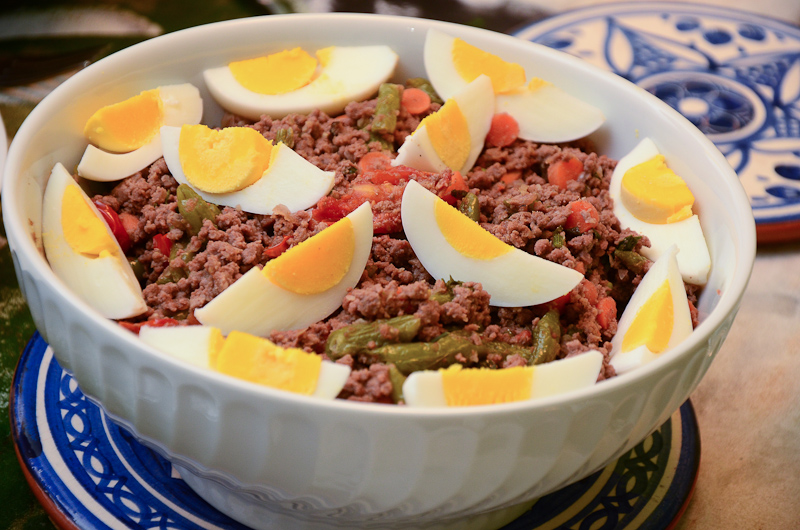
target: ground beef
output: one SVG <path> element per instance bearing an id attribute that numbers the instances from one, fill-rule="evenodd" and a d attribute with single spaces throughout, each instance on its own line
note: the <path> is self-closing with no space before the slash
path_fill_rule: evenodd
<path id="1" fill-rule="evenodd" d="M 413 314 L 421 322 L 414 341 L 431 341 L 457 328 L 476 348 L 456 357 L 455 363 L 502 368 L 528 364 L 519 348 L 532 348 L 532 330 L 547 310 L 558 309 L 563 332 L 558 359 L 596 348 L 606 356 L 600 379 L 615 375 L 608 361 L 610 341 L 617 329 L 616 315 L 600 315 L 598 300 L 611 298 L 619 315 L 649 266 L 649 261 L 634 271 L 613 255 L 616 248 L 624 242 L 637 253 L 649 240 L 619 226 L 607 188 L 616 162 L 598 153 L 586 142 L 548 146 L 518 139 L 506 147 L 487 147 L 464 178 L 470 193 L 478 196 L 481 226 L 508 244 L 583 273 L 585 278 L 574 291 L 550 303 L 532 307 L 500 308 L 489 306 L 490 296 L 479 284 L 431 278 L 402 234 L 400 199 L 409 178 L 444 198 L 459 178 L 450 171 L 435 174 L 401 168 L 359 169 L 359 161 L 367 152 L 396 149 L 425 116 L 400 111 L 394 133 L 372 134 L 369 127 L 375 108 L 375 100 L 349 104 L 341 115 L 333 117 L 319 111 L 276 119 L 265 117 L 255 122 L 233 115 L 224 116 L 221 126 L 250 126 L 269 139 L 286 138 L 295 151 L 323 170 L 336 172 L 332 193 L 308 211 L 292 212 L 278 206 L 272 215 L 253 215 L 231 207 L 221 208 L 219 214 L 194 230 L 181 213 L 176 200 L 177 184 L 162 159 L 96 197 L 130 221 L 125 224 L 133 245 L 128 256 L 138 263 L 148 312 L 125 323 L 132 328 L 149 320 L 169 318 L 180 324 L 197 324 L 193 314 L 253 267 L 262 267 L 284 250 L 307 239 L 369 199 L 373 209 L 375 234 L 368 263 L 358 285 L 346 294 L 337 313 L 304 329 L 272 332 L 269 338 L 280 346 L 301 348 L 327 357 L 326 343 L 331 332 L 349 325 Z M 354 368 L 339 398 L 390 403 L 395 398 L 389 366 L 367 355 L 345 356 L 337 360 Z M 599 220 L 589 232 L 581 233 L 565 228 L 573 201 L 585 200 L 599 212 Z M 585 170 L 562 190 L 547 181 L 548 168 L 563 159 L 579 159 Z M 477 354 L 479 346 L 488 343 L 504 343 L 510 353 Z M 696 288 L 687 286 L 693 322 L 697 323 Z M 389 340 L 397 330 L 384 324 L 380 333 Z"/>

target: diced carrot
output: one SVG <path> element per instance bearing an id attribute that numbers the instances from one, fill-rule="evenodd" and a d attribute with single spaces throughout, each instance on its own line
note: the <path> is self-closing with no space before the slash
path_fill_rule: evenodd
<path id="1" fill-rule="evenodd" d="M 604 329 L 608 329 L 612 321 L 616 319 L 617 314 L 616 303 L 614 299 L 610 297 L 606 297 L 599 300 L 597 304 L 598 313 L 596 318 L 599 325 Z"/>
<path id="2" fill-rule="evenodd" d="M 521 171 L 509 171 L 503 175 L 500 179 L 500 181 L 506 184 L 510 184 L 521 177 Z"/>
<path id="3" fill-rule="evenodd" d="M 597 288 L 594 283 L 587 279 L 581 281 L 583 293 L 587 300 L 590 305 L 595 306 L 598 300 L 598 292 Z"/>
<path id="4" fill-rule="evenodd" d="M 401 98 L 401 105 L 411 114 L 420 114 L 426 111 L 430 108 L 431 102 L 430 96 L 423 90 L 411 87 L 403 90 Z"/>
<path id="5" fill-rule="evenodd" d="M 566 189 L 568 181 L 577 180 L 584 169 L 583 164 L 577 158 L 560 159 L 548 167 L 547 174 L 548 182 L 556 186 L 560 189 Z"/>
<path id="6" fill-rule="evenodd" d="M 462 175 L 458 172 L 452 172 L 451 183 L 441 196 L 441 198 L 453 206 L 457 203 L 458 198 L 453 195 L 453 191 L 459 191 L 468 192 L 469 188 L 464 180 Z"/>
<path id="7" fill-rule="evenodd" d="M 576 229 L 581 233 L 585 233 L 597 226 L 600 216 L 596 208 L 586 200 L 581 199 L 570 203 L 570 212 L 567 217 L 564 227 L 567 229 Z"/>
<path id="8" fill-rule="evenodd" d="M 391 165 L 391 157 L 387 154 L 381 151 L 372 151 L 363 156 L 358 162 L 357 165 L 361 172 L 376 171 L 388 169 Z"/>
<path id="9" fill-rule="evenodd" d="M 486 137 L 486 143 L 491 146 L 500 147 L 508 146 L 515 141 L 519 133 L 519 126 L 517 122 L 512 116 L 507 113 L 497 113 L 492 118 L 490 129 Z"/>

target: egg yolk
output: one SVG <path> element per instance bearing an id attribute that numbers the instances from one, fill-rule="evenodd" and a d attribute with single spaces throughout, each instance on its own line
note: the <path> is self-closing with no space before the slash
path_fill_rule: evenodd
<path id="1" fill-rule="evenodd" d="M 666 349 L 673 331 L 674 315 L 673 299 L 669 281 L 665 280 L 639 310 L 624 337 L 621 347 L 621 352 L 627 352 L 645 344 L 652 353 L 660 353 Z"/>
<path id="2" fill-rule="evenodd" d="M 448 406 L 465 406 L 504 403 L 530 399 L 532 386 L 533 367 L 514 367 L 501 370 L 493 370 L 485 368 L 470 369 L 464 368 L 459 364 L 454 364 L 444 370 L 440 370 L 444 393 Z"/>
<path id="3" fill-rule="evenodd" d="M 657 155 L 651 159 L 633 167 L 624 174 L 621 183 L 621 199 L 626 208 L 638 219 L 645 222 L 656 224 L 674 223 L 691 217 L 694 198 L 686 183 L 667 166 L 663 155 Z"/>
<path id="4" fill-rule="evenodd" d="M 158 132 L 163 122 L 164 111 L 159 89 L 151 89 L 118 103 L 106 106 L 99 109 L 90 117 L 85 126 L 84 135 L 93 145 L 108 151 L 118 153 L 129 152 L 141 147 L 153 139 Z"/>
<path id="5" fill-rule="evenodd" d="M 503 93 L 523 85 L 525 81 L 525 72 L 521 65 L 505 61 L 499 57 L 469 44 L 461 39 L 455 38 L 453 44 L 452 55 L 454 67 L 458 73 L 465 81 L 470 82 L 483 73 L 491 78 L 493 89 L 496 94 Z"/>
<path id="6" fill-rule="evenodd" d="M 532 92 L 548 86 L 551 86 L 552 84 L 540 78 L 532 78 L 528 86 L 528 90 Z"/>
<path id="7" fill-rule="evenodd" d="M 426 127 L 431 143 L 438 156 L 447 167 L 455 171 L 461 170 L 469 156 L 471 145 L 471 139 L 466 119 L 455 100 L 450 99 L 436 112 L 424 118 L 420 125 Z"/>
<path id="8" fill-rule="evenodd" d="M 271 282 L 293 293 L 306 295 L 321 293 L 338 284 L 348 272 L 355 252 L 355 235 L 352 221 L 348 217 L 344 217 L 332 225 L 288 250 L 276 258 L 268 262 L 262 272 Z"/>
<path id="9" fill-rule="evenodd" d="M 219 131 L 211 129 L 204 125 L 182 125 L 178 146 L 180 161 L 186 178 L 193 187 L 209 193 L 228 193 L 241 190 L 258 180 L 269 167 L 273 152 L 272 143 L 255 130 L 248 127 L 229 127 Z"/>
<path id="10" fill-rule="evenodd" d="M 76 186 L 68 185 L 65 190 L 62 199 L 61 221 L 65 240 L 75 252 L 90 258 L 104 257 L 115 254 L 119 247 L 115 240 L 109 233 L 104 221 L 96 215 L 80 191 Z"/>
<path id="11" fill-rule="evenodd" d="M 464 256 L 481 260 L 491 260 L 511 251 L 513 247 L 505 243 L 483 228 L 477 223 L 442 200 L 437 199 L 434 204 L 434 211 L 437 224 L 445 240 L 457 251 Z"/>
<path id="12" fill-rule="evenodd" d="M 209 366 L 214 367 L 216 366 L 220 351 L 221 351 L 226 339 L 222 334 L 220 329 L 214 327 L 210 330 L 208 344 L 208 352 Z"/>
<path id="13" fill-rule="evenodd" d="M 312 394 L 316 388 L 321 366 L 321 357 L 296 348 L 282 348 L 266 339 L 238 331 L 232 331 L 228 336 L 217 356 L 216 361 L 212 366 L 216 371 L 241 379 L 270 387 L 307 395 Z"/>
<path id="14" fill-rule="evenodd" d="M 295 48 L 266 56 L 240 61 L 230 62 L 229 68 L 233 76 L 241 85 L 249 90 L 260 94 L 275 95 L 287 93 L 298 89 L 308 84 L 312 79 L 317 67 L 317 60 L 300 48 Z"/>

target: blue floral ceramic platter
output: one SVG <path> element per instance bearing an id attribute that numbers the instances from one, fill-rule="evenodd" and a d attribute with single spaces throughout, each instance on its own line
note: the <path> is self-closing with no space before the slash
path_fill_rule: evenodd
<path id="1" fill-rule="evenodd" d="M 245 530 L 242 525 L 217 511 L 190 489 L 170 463 L 154 451 L 138 442 L 131 434 L 108 419 L 103 410 L 83 395 L 74 378 L 60 367 L 47 343 L 37 332 L 23 353 L 15 374 L 10 396 L 12 433 L 20 462 L 29 484 L 52 520 L 63 530 L 119 530 L 131 528 Z M 691 497 L 699 466 L 700 444 L 696 420 L 691 404 L 687 401 L 668 421 L 633 449 L 602 470 L 572 485 L 539 499 L 530 510 L 502 530 L 538 530 L 576 528 L 602 528 L 608 530 L 663 530 L 676 522 Z"/>
<path id="2" fill-rule="evenodd" d="M 535 23 L 514 32 L 516 36 L 566 52 L 619 75 L 656 95 L 691 121 L 713 141 L 737 172 L 750 199 L 757 226 L 759 243 L 800 238 L 800 28 L 772 19 L 733 9 L 682 3 L 622 3 L 579 9 Z"/>

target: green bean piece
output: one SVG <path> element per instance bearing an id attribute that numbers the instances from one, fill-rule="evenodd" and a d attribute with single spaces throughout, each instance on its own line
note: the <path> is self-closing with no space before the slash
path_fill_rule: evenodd
<path id="1" fill-rule="evenodd" d="M 647 258 L 636 252 L 631 250 L 620 250 L 618 247 L 614 252 L 614 257 L 620 260 L 628 269 L 637 274 L 641 274 L 644 270 L 645 263 L 647 262 Z"/>
<path id="2" fill-rule="evenodd" d="M 446 292 L 441 292 L 431 293 L 430 299 L 439 303 L 439 304 L 443 304 L 449 302 L 453 300 L 455 295 L 454 294 L 453 288 L 458 285 L 462 285 L 463 282 L 455 280 L 451 277 L 446 283 Z"/>
<path id="3" fill-rule="evenodd" d="M 504 357 L 511 355 L 518 354 L 527 360 L 530 356 L 531 349 L 503 342 L 496 341 L 485 343 L 479 347 L 479 351 L 486 354 L 498 354 Z"/>
<path id="4" fill-rule="evenodd" d="M 179 212 L 189 224 L 191 234 L 196 235 L 201 230 L 204 219 L 210 219 L 213 224 L 220 212 L 219 208 L 215 205 L 207 202 L 190 187 L 185 184 L 180 184 L 177 189 L 177 199 Z"/>
<path id="5" fill-rule="evenodd" d="M 426 92 L 431 99 L 431 101 L 435 103 L 442 104 L 443 100 L 439 96 L 431 84 L 427 79 L 420 77 L 408 79 L 406 82 L 407 87 L 417 88 Z"/>
<path id="6" fill-rule="evenodd" d="M 392 384 L 392 394 L 393 402 L 397 404 L 404 401 L 403 389 L 403 385 L 406 379 L 406 376 L 400 372 L 394 364 L 389 364 L 389 378 Z"/>
<path id="7" fill-rule="evenodd" d="M 131 258 L 133 259 L 129 259 L 129 263 L 136 277 L 140 284 L 145 283 L 145 268 L 143 264 L 136 258 Z"/>
<path id="8" fill-rule="evenodd" d="M 189 275 L 187 273 L 184 268 L 179 268 L 168 266 L 162 273 L 159 277 L 156 282 L 157 284 L 162 285 L 170 283 L 177 283 L 180 279 L 185 278 Z"/>
<path id="9" fill-rule="evenodd" d="M 540 364 L 553 361 L 556 357 L 560 349 L 561 329 L 559 318 L 559 314 L 557 310 L 550 310 L 538 321 L 533 330 L 533 347 L 528 358 L 528 365 Z"/>
<path id="10" fill-rule="evenodd" d="M 282 128 L 277 131 L 275 141 L 276 139 L 276 144 L 280 142 L 284 143 L 288 148 L 293 148 L 295 143 L 293 129 L 289 128 Z"/>
<path id="11" fill-rule="evenodd" d="M 393 133 L 396 127 L 397 117 L 400 107 L 400 90 L 397 85 L 390 83 L 384 83 L 380 85 L 376 105 L 375 112 L 373 117 L 371 130 L 376 133 Z"/>
<path id="12" fill-rule="evenodd" d="M 480 222 L 480 206 L 478 196 L 472 192 L 468 192 L 459 203 L 459 210 L 469 218 L 476 222 Z"/>
<path id="13" fill-rule="evenodd" d="M 566 240 L 564 232 L 560 231 L 555 232 L 552 238 L 552 243 L 554 248 L 562 248 L 566 244 Z"/>
<path id="14" fill-rule="evenodd" d="M 472 352 L 478 352 L 479 348 L 466 338 L 450 333 L 446 333 L 433 342 L 402 343 L 385 345 L 370 352 L 376 361 L 387 363 L 393 363 L 402 374 L 407 375 L 413 372 L 423 370 L 433 370 L 445 367 L 456 362 L 456 358 L 460 353 L 467 357 L 471 356 Z"/>
<path id="15" fill-rule="evenodd" d="M 621 251 L 632 251 L 640 240 L 642 236 L 627 236 L 617 245 L 617 249 Z"/>
<path id="16" fill-rule="evenodd" d="M 383 150 L 392 152 L 396 151 L 394 145 L 379 135 L 374 132 L 370 132 L 370 137 L 369 142 L 376 142 L 380 143 L 382 151 Z"/>
<path id="17" fill-rule="evenodd" d="M 419 318 L 413 315 L 404 315 L 396 317 L 369 322 L 353 324 L 336 330 L 330 334 L 326 343 L 326 352 L 331 359 L 335 360 L 349 354 L 354 355 L 369 352 L 371 348 L 379 347 L 396 342 L 409 342 L 415 337 L 421 326 L 421 322 Z M 381 334 L 381 328 L 385 324 L 397 330 L 397 335 L 396 339 L 387 338 Z"/>

